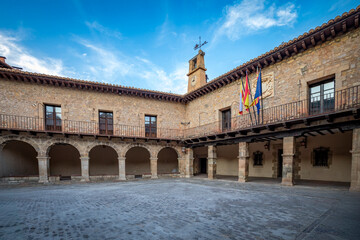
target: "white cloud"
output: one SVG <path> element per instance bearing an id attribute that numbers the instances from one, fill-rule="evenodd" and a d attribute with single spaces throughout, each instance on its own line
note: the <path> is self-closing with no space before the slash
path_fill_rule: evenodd
<path id="1" fill-rule="evenodd" d="M 138 87 L 145 88 L 145 86 L 154 90 L 176 93 L 184 93 L 186 90 L 187 79 L 186 75 L 187 71 L 187 63 L 185 62 L 176 66 L 174 70 L 169 72 L 158 66 L 146 58 L 137 56 L 133 57 L 127 56 L 122 53 L 90 42 L 82 39 L 76 41 L 87 48 L 86 64 L 82 65 L 82 72 L 89 73 L 88 76 L 90 80 L 107 82 L 108 83 L 124 84 L 124 82 L 131 86 L 138 85 Z M 129 84 L 129 81 L 138 81 L 142 84 L 139 86 L 137 82 L 133 82 Z"/>
<path id="2" fill-rule="evenodd" d="M 292 24 L 296 20 L 297 16 L 295 5 L 290 2 L 278 7 L 274 4 L 270 5 L 266 4 L 265 0 L 245 0 L 238 2 L 233 5 L 225 7 L 223 18 L 219 21 L 219 25 L 214 34 L 213 43 L 220 37 L 225 36 L 232 40 L 237 40 L 243 36 L 255 32 L 259 30 L 277 26 L 283 26 Z"/>
<path id="3" fill-rule="evenodd" d="M 116 38 L 120 40 L 123 38 L 121 33 L 115 30 L 112 30 L 106 27 L 95 21 L 91 22 L 86 21 L 85 23 L 89 29 L 94 30 L 102 34 L 107 36 Z"/>
<path id="4" fill-rule="evenodd" d="M 21 43 L 21 39 L 17 37 L 9 37 L 10 33 L 4 33 L 0 32 L 0 55 L 7 57 L 7 63 L 16 66 L 21 67 L 26 71 L 62 76 L 72 77 L 87 80 L 132 86 L 136 86 L 142 88 L 148 88 L 154 90 L 176 93 L 182 93 L 186 92 L 187 80 L 186 74 L 188 69 L 186 62 L 177 65 L 171 70 L 165 70 L 144 57 L 134 57 L 128 56 L 116 50 L 79 38 L 74 40 L 87 50 L 76 54 L 75 49 L 72 49 L 72 55 L 80 60 L 73 62 L 68 66 L 65 67 L 62 60 L 48 57 L 36 57 Z"/>
<path id="5" fill-rule="evenodd" d="M 46 57 L 41 58 L 31 55 L 27 49 L 19 43 L 20 39 L 15 36 L 10 36 L 9 37 L 10 33 L 0 32 L 0 55 L 5 56 L 8 64 L 23 68 L 26 71 L 35 72 L 54 75 L 63 75 L 64 71 L 62 60 Z"/>

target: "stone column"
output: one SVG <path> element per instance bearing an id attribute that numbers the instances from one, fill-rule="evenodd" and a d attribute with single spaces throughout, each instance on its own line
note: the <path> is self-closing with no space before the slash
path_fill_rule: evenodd
<path id="1" fill-rule="evenodd" d="M 217 150 L 216 146 L 210 145 L 212 146 L 208 146 L 208 159 L 207 157 L 208 163 L 208 179 L 214 179 L 214 178 L 216 174 L 216 168 L 217 154 Z"/>
<path id="2" fill-rule="evenodd" d="M 158 158 L 156 157 L 152 157 L 150 158 L 151 168 L 151 177 L 152 179 L 156 179 L 158 178 L 157 169 L 157 162 Z"/>
<path id="3" fill-rule="evenodd" d="M 239 167 L 238 177 L 238 181 L 241 182 L 246 182 L 248 181 L 249 169 L 249 143 L 245 142 L 240 142 L 239 145 L 238 167 Z"/>
<path id="4" fill-rule="evenodd" d="M 184 177 L 185 176 L 184 165 L 184 159 L 181 157 L 179 157 L 177 158 L 178 162 L 178 170 L 180 177 Z"/>
<path id="5" fill-rule="evenodd" d="M 126 158 L 124 157 L 118 157 L 119 173 L 119 180 L 123 180 L 122 181 L 126 180 L 126 176 L 125 161 Z"/>
<path id="6" fill-rule="evenodd" d="M 282 181 L 281 185 L 291 186 L 295 185 L 294 184 L 294 165 L 295 145 L 295 138 L 293 137 L 286 137 L 284 138 L 283 139 L 283 164 Z"/>
<path id="7" fill-rule="evenodd" d="M 360 128 L 358 128 L 353 130 L 352 148 L 351 152 L 352 156 L 351 173 L 351 180 L 350 191 L 360 191 Z"/>
<path id="8" fill-rule="evenodd" d="M 80 157 L 81 163 L 81 176 L 82 174 L 81 182 L 88 182 L 90 181 L 89 174 L 89 156 L 87 155 L 83 155 Z"/>
<path id="9" fill-rule="evenodd" d="M 185 177 L 188 178 L 192 177 L 193 175 L 193 150 L 192 148 L 188 148 L 186 149 L 185 162 Z"/>
<path id="10" fill-rule="evenodd" d="M 38 156 L 37 159 L 38 159 L 39 175 L 39 183 L 48 183 L 49 181 L 49 160 L 50 158 L 46 156 Z"/>

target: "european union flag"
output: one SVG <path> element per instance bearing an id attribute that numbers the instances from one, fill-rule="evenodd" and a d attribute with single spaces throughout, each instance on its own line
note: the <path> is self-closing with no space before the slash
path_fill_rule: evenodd
<path id="1" fill-rule="evenodd" d="M 252 106 L 256 105 L 258 114 L 259 116 L 260 107 L 261 109 L 260 101 L 260 97 L 262 97 L 262 86 L 261 73 L 261 69 L 260 69 L 258 77 L 256 90 L 254 98 L 254 100 L 251 105 Z"/>

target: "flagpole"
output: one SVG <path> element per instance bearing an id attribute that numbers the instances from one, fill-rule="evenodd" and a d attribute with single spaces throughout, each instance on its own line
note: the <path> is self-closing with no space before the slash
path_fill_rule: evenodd
<path id="1" fill-rule="evenodd" d="M 250 98 L 251 102 L 250 100 L 251 104 L 253 102 L 251 90 L 251 86 L 249 78 L 248 77 L 248 82 L 250 94 L 249 93 L 250 96 Z M 254 106 L 252 106 L 254 114 L 255 120 L 255 124 L 257 122 L 256 113 L 254 109 Z M 250 108 L 249 110 L 250 115 L 251 113 Z M 247 70 L 246 73 L 247 75 Z"/>
<path id="2" fill-rule="evenodd" d="M 262 120 L 262 124 L 264 124 L 264 116 L 263 112 L 264 108 L 263 103 L 263 98 L 262 93 L 263 95 L 262 84 L 262 79 L 261 80 L 261 100 L 260 98 L 261 102 L 261 108 Z M 260 75 L 261 73 L 261 67 L 260 69 Z M 262 75 L 261 77 L 262 78 Z"/>
<path id="3" fill-rule="evenodd" d="M 244 90 L 245 89 L 244 86 L 242 78 L 242 75 L 241 77 L 240 81 L 241 79 L 242 89 Z M 253 125 L 253 122 L 250 110 L 249 108 L 249 112 L 251 121 L 251 125 Z M 241 103 L 239 104 L 244 104 L 242 103 Z M 240 94 L 242 94 L 241 92 Z"/>

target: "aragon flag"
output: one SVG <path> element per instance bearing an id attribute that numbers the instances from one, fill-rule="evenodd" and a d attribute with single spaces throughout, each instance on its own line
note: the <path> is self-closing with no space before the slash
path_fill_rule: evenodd
<path id="1" fill-rule="evenodd" d="M 254 99 L 255 100 L 251 103 L 251 107 L 252 106 L 256 105 L 258 114 L 259 116 L 260 107 L 261 109 L 260 103 L 260 99 L 262 96 L 262 86 L 261 73 L 261 69 L 260 69 L 257 81 L 257 85 L 255 94 Z"/>

